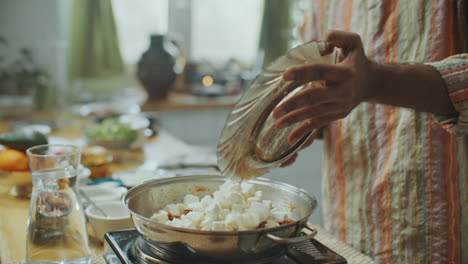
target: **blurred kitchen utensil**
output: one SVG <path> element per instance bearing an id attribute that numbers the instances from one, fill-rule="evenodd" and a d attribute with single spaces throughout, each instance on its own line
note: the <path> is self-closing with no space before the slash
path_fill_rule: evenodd
<path id="1" fill-rule="evenodd" d="M 83 197 L 86 201 L 86 202 L 90 203 L 94 208 L 104 216 L 107 217 L 107 215 L 94 201 L 87 196 L 86 192 L 82 191 L 84 190 L 79 189 L 79 192 L 82 198 Z"/>

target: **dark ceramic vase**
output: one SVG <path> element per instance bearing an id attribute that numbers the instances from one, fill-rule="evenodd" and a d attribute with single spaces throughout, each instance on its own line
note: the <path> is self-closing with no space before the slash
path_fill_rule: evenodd
<path id="1" fill-rule="evenodd" d="M 151 40 L 149 49 L 143 53 L 141 58 L 138 63 L 137 70 L 138 79 L 146 90 L 150 100 L 160 100 L 166 98 L 175 83 L 176 77 L 175 67 L 176 59 L 179 53 L 177 47 L 171 42 L 167 40 L 164 35 L 151 35 Z"/>

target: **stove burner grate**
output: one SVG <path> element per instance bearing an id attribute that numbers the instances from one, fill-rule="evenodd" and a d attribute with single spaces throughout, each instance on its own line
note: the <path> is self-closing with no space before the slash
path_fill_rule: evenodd
<path id="1" fill-rule="evenodd" d="M 217 263 L 204 259 L 199 255 L 193 252 L 189 252 L 186 247 L 182 244 L 175 243 L 165 247 L 161 245 L 156 245 L 152 244 L 140 237 L 138 237 L 134 244 L 135 251 L 137 255 L 136 258 L 143 264 L 161 263 L 180 264 L 192 263 L 195 264 L 217 264 Z M 279 254 L 269 255 L 256 255 L 251 258 L 241 262 L 235 262 L 241 264 L 288 264 L 286 253 L 285 251 L 277 253 Z"/>
<path id="2" fill-rule="evenodd" d="M 199 264 L 217 264 L 212 262 L 201 260 L 199 256 L 193 253 L 193 258 L 187 258 L 186 253 L 183 257 L 164 248 L 147 243 L 138 233 L 135 229 L 106 233 L 105 238 L 105 247 L 104 256 L 108 264 L 184 264 L 188 263 Z M 278 255 L 257 257 L 241 264 L 300 264 L 305 263 L 328 264 L 347 264 L 346 260 L 322 244 L 317 241 L 312 239 L 304 242 L 294 244 L 288 247 L 286 254 Z"/>

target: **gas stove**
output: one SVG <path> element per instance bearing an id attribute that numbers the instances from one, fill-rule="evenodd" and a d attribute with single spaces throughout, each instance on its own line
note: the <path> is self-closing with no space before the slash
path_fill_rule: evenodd
<path id="1" fill-rule="evenodd" d="M 175 254 L 172 252 L 168 253 L 164 248 L 153 244 L 148 244 L 139 234 L 135 229 L 129 229 L 120 231 L 110 232 L 105 235 L 105 242 L 104 257 L 108 264 L 184 264 L 188 263 L 199 264 L 217 264 L 198 258 L 193 260 L 181 259 L 179 254 Z M 312 239 L 302 242 L 293 244 L 285 248 L 284 252 L 279 252 L 279 255 L 269 256 L 263 256 L 259 259 L 253 259 L 241 264 L 316 264 L 343 264 L 347 263 L 345 259 L 316 240 Z"/>

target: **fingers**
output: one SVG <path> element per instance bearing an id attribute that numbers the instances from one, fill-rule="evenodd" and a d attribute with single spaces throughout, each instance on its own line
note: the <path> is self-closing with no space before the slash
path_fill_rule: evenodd
<path id="1" fill-rule="evenodd" d="M 310 146 L 315 139 L 318 135 L 320 131 L 318 130 L 320 129 L 317 129 L 312 132 L 312 133 L 304 143 L 301 147 L 300 150 L 302 150 Z"/>
<path id="2" fill-rule="evenodd" d="M 332 31 L 328 31 L 326 40 L 332 45 L 339 48 L 343 49 L 346 55 L 346 53 L 353 49 L 358 49 L 362 50 L 363 48 L 361 39 L 359 35 L 355 33 L 351 32 L 342 31 L 336 30 L 330 30 Z"/>
<path id="3" fill-rule="evenodd" d="M 312 144 L 312 143 L 317 136 L 319 132 L 319 130 L 315 130 L 308 138 L 301 147 L 300 150 L 304 149 Z M 286 167 L 291 165 L 296 161 L 298 156 L 298 152 L 294 153 L 289 159 L 280 165 L 280 167 Z"/>
<path id="4" fill-rule="evenodd" d="M 296 67 L 286 70 L 283 74 L 283 80 L 292 80 L 306 83 L 307 82 L 322 80 L 326 80 L 338 82 L 346 80 L 350 75 L 351 73 L 349 69 L 339 65 L 329 64 L 308 64 Z"/>
<path id="5" fill-rule="evenodd" d="M 333 114 L 338 112 L 340 108 L 337 103 L 325 103 L 327 104 L 322 104 L 318 106 L 311 106 L 303 107 L 288 113 L 277 120 L 275 124 L 276 128 L 281 129 L 291 125 L 292 124 L 313 118 L 318 118 L 325 115 Z"/>
<path id="6" fill-rule="evenodd" d="M 288 141 L 290 144 L 294 144 L 300 139 L 304 136 L 311 131 L 319 128 L 331 122 L 339 119 L 343 117 L 342 114 L 338 113 L 336 114 L 328 115 L 320 118 L 312 119 L 306 121 L 292 132 L 291 133 L 288 137 Z"/>
<path id="7" fill-rule="evenodd" d="M 275 108 L 273 115 L 276 118 L 280 118 L 288 113 L 305 107 L 312 108 L 318 105 L 325 104 L 338 101 L 340 98 L 340 89 L 336 87 L 331 87 L 329 88 L 317 88 L 309 89 L 303 92 L 297 94 L 288 99 Z"/>
<path id="8" fill-rule="evenodd" d="M 298 154 L 296 153 L 294 154 L 292 155 L 294 156 L 292 156 L 286 161 L 279 166 L 281 167 L 286 167 L 291 165 L 297 160 Z"/>
<path id="9" fill-rule="evenodd" d="M 332 45 L 327 41 L 320 41 L 316 43 L 318 43 L 318 47 L 320 55 L 323 56 L 330 54 L 335 50 L 335 47 Z"/>

